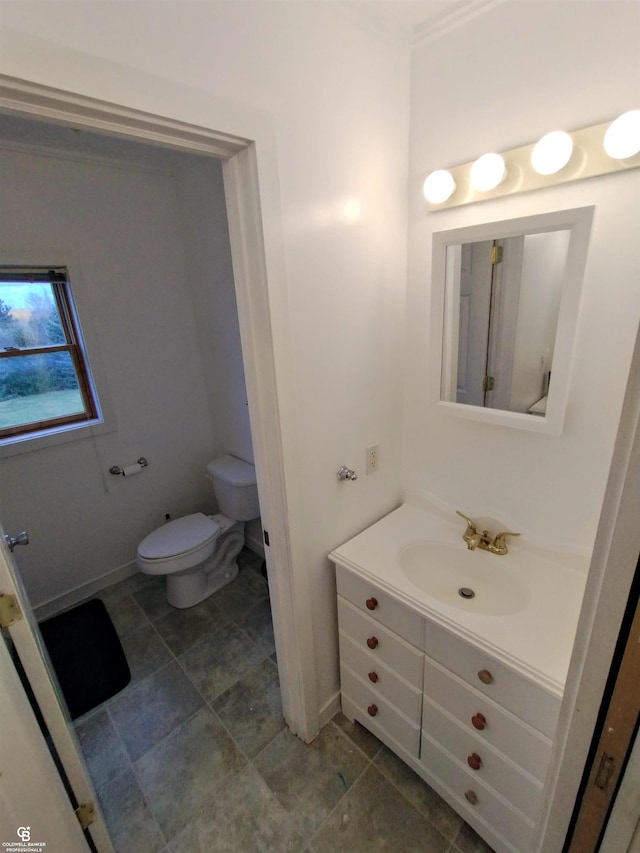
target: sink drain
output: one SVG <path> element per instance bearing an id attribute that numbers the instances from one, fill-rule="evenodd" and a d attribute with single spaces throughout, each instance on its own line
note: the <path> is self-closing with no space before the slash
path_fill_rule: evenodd
<path id="1" fill-rule="evenodd" d="M 466 587 L 462 587 L 458 589 L 458 593 L 462 598 L 467 599 L 472 599 L 475 595 L 475 591 L 470 588 Z"/>

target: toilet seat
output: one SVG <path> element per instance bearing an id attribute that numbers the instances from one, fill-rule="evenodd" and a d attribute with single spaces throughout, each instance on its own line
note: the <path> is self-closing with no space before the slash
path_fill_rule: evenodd
<path id="1" fill-rule="evenodd" d="M 221 531 L 221 526 L 211 518 L 200 512 L 170 521 L 150 534 L 139 544 L 137 556 L 139 563 L 143 563 L 145 572 L 152 574 L 165 574 L 169 572 L 185 570 L 207 559 L 214 551 L 216 541 Z"/>

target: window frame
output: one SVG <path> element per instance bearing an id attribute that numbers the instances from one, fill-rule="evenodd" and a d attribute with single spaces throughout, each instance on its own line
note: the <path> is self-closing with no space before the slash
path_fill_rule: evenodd
<path id="1" fill-rule="evenodd" d="M 82 333 L 70 283 L 68 266 L 0 266 L 0 283 L 19 282 L 47 283 L 51 286 L 65 342 L 48 346 L 24 347 L 0 351 L 0 360 L 61 352 L 68 352 L 71 359 L 83 405 L 83 411 L 58 417 L 0 428 L 0 442 L 34 439 L 46 434 L 54 434 L 59 430 L 96 423 L 101 419 L 101 410 Z"/>

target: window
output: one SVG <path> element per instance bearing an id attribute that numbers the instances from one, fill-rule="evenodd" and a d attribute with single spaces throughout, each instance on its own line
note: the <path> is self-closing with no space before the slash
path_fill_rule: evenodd
<path id="1" fill-rule="evenodd" d="M 72 296 L 66 268 L 0 268 L 0 440 L 19 436 L 35 437 L 35 433 L 98 419 L 99 410 Z"/>

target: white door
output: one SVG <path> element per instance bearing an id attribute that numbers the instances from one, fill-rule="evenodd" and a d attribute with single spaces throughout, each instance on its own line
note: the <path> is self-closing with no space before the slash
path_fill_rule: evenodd
<path id="1" fill-rule="evenodd" d="M 456 402 L 470 405 L 485 406 L 485 390 L 484 381 L 487 374 L 487 365 L 490 319 L 492 273 L 491 254 L 493 241 L 486 241 L 462 245 L 460 281 L 460 307 L 459 330 L 458 370 Z"/>
<path id="2" fill-rule="evenodd" d="M 86 829 L 98 853 L 114 853 L 67 710 L 60 693 L 27 596 L 21 582 L 10 550 L 0 526 L 0 587 L 2 624 L 6 626 L 6 635 L 18 654 L 71 792 L 67 792 L 14 665 L 6 641 L 0 641 L 0 824 L 0 844 L 10 850 L 12 845 L 36 846 L 45 851 L 63 850 L 67 853 L 89 853 L 90 849 L 79 819 L 91 821 Z"/>

